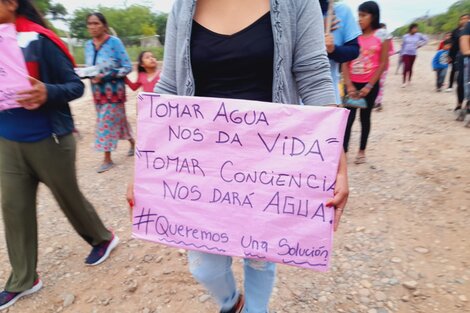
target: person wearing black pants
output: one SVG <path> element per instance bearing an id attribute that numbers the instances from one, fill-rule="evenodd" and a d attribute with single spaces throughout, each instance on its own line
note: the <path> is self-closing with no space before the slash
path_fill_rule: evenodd
<path id="1" fill-rule="evenodd" d="M 352 127 L 356 117 L 356 111 L 359 110 L 360 111 L 361 133 L 360 146 L 360 150 L 365 150 L 367 145 L 368 138 L 371 128 L 371 115 L 379 90 L 379 85 L 377 82 L 365 98 L 367 105 L 367 109 L 347 108 L 350 112 L 348 119 L 344 141 L 343 145 L 345 152 L 348 152 L 348 149 L 351 132 Z M 367 85 L 364 83 L 354 83 L 355 89 L 360 90 Z"/>
<path id="2" fill-rule="evenodd" d="M 451 66 L 452 68 L 450 74 L 449 82 L 448 91 L 452 90 L 455 80 L 455 76 L 457 73 L 457 79 L 459 79 L 458 73 L 460 68 L 459 58 L 460 54 L 460 38 L 465 27 L 467 23 L 470 19 L 470 14 L 465 14 L 460 17 L 458 27 L 452 32 L 451 36 L 452 46 L 449 52 L 449 56 L 451 60 Z M 463 94 L 458 91 L 458 95 L 461 100 L 460 94 L 463 98 Z M 459 80 L 458 83 L 459 85 Z"/>
<path id="3" fill-rule="evenodd" d="M 358 40 L 361 48 L 360 55 L 357 59 L 343 64 L 344 83 L 347 88 L 347 96 L 353 99 L 365 99 L 367 103 L 367 109 L 360 109 L 360 117 L 362 129 L 360 148 L 354 162 L 356 164 L 361 164 L 366 162 L 366 157 L 365 150 L 367 145 L 367 141 L 371 130 L 371 113 L 379 92 L 379 81 L 389 62 L 389 57 L 390 45 L 392 36 L 386 30 L 380 27 L 380 10 L 378 4 L 373 1 L 367 1 L 359 6 L 359 24 L 362 30 L 362 34 Z M 357 109 L 351 107 L 345 134 L 344 143 L 344 149 L 347 153 L 352 126 L 354 122 Z"/>
<path id="4" fill-rule="evenodd" d="M 453 85 L 455 81 L 455 76 L 457 72 L 458 66 L 456 61 L 452 61 L 450 65 L 451 67 L 451 69 L 449 79 L 449 83 L 448 88 L 446 91 L 448 90 L 448 92 L 452 91 Z"/>
<path id="5" fill-rule="evenodd" d="M 464 59 L 459 53 L 457 56 L 457 85 L 457 94 L 458 102 L 457 107 L 453 111 L 457 111 L 461 109 L 464 101 L 465 96 L 464 87 Z"/>

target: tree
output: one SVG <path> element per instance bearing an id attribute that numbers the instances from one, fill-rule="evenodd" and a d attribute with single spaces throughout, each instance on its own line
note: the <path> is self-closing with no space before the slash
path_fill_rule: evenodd
<path id="1" fill-rule="evenodd" d="M 159 36 L 160 36 L 160 40 L 163 45 L 165 44 L 166 25 L 167 23 L 168 15 L 169 14 L 161 13 L 156 16 L 155 21 L 156 31 Z"/>
<path id="2" fill-rule="evenodd" d="M 463 14 L 470 13 L 470 0 L 460 0 L 451 5 L 446 13 L 445 13 L 430 17 L 426 16 L 416 19 L 412 22 L 418 24 L 421 32 L 431 34 L 437 34 L 451 31 L 457 27 L 459 18 Z M 392 34 L 396 36 L 401 36 L 407 33 L 409 25 L 405 25 L 397 29 Z"/>
<path id="3" fill-rule="evenodd" d="M 141 36 L 151 36 L 156 34 L 156 22 L 157 18 L 155 14 L 151 12 L 150 8 L 138 5 L 133 5 L 123 9 L 104 7 L 98 7 L 97 11 L 101 12 L 106 18 L 110 27 L 114 29 L 118 36 L 127 44 L 136 44 Z M 86 23 L 86 19 L 87 15 L 95 10 L 87 8 L 82 8 L 74 12 L 70 25 L 71 32 L 74 37 L 82 39 L 89 38 Z"/>
<path id="4" fill-rule="evenodd" d="M 58 3 L 57 4 L 53 4 L 49 6 L 48 12 L 52 17 L 53 20 L 64 19 L 67 14 L 67 10 L 66 9 L 62 4 Z"/>
<path id="5" fill-rule="evenodd" d="M 82 8 L 77 10 L 73 13 L 73 16 L 70 22 L 70 30 L 72 37 L 82 39 L 89 38 L 89 35 L 87 30 L 86 19 L 87 15 L 95 11 L 89 8 Z"/>
<path id="6" fill-rule="evenodd" d="M 51 5 L 50 0 L 35 0 L 34 3 L 35 5 L 42 14 L 45 15 L 47 14 L 49 9 Z"/>

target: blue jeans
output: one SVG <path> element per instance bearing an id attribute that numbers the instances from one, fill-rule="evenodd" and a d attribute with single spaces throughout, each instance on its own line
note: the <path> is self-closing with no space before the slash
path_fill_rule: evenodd
<path id="1" fill-rule="evenodd" d="M 436 70 L 437 74 L 437 88 L 440 89 L 444 84 L 444 83 L 446 76 L 447 72 L 447 68 L 443 68 L 445 69 L 440 69 Z"/>
<path id="2" fill-rule="evenodd" d="M 211 254 L 193 251 L 189 251 L 188 254 L 190 270 L 195 279 L 207 289 L 215 299 L 220 306 L 222 310 L 229 310 L 236 304 L 239 294 L 237 290 L 234 276 L 232 270 L 232 257 Z M 274 284 L 276 267 L 274 263 L 245 259 L 244 262 L 244 268 L 245 280 L 244 284 L 245 294 L 245 307 L 243 313 L 268 313 L 268 306 Z"/>

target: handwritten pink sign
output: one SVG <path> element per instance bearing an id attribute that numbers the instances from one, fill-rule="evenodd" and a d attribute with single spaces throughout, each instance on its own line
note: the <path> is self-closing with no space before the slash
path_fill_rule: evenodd
<path id="1" fill-rule="evenodd" d="M 27 79 L 28 74 L 23 55 L 17 41 L 17 34 L 15 26 L 12 24 L 0 24 L 0 111 L 19 107 L 18 103 L 14 100 L 17 98 L 16 94 L 18 91 L 30 89 L 31 85 Z"/>
<path id="2" fill-rule="evenodd" d="M 138 96 L 138 134 L 135 169 L 135 206 L 133 214 L 133 233 L 134 237 L 172 246 L 218 254 L 265 260 L 323 271 L 328 270 L 331 258 L 333 209 L 324 205 L 333 194 L 348 112 L 340 108 L 286 105 L 242 100 L 172 96 L 143 93 Z"/>

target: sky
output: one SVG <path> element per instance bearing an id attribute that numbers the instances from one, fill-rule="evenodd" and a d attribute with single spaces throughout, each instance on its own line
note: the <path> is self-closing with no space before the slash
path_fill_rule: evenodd
<path id="1" fill-rule="evenodd" d="M 433 15 L 445 12 L 450 5 L 456 1 L 450 0 L 376 0 L 381 8 L 382 18 L 382 22 L 386 23 L 391 31 L 398 27 L 411 22 L 414 18 L 422 16 L 428 13 Z M 99 3 L 103 6 L 122 7 L 137 4 L 146 5 L 152 8 L 156 11 L 169 12 L 174 0 L 100 0 Z M 70 14 L 76 9 L 82 7 L 91 7 L 84 0 L 56 0 L 52 2 L 62 3 L 67 9 Z M 346 3 L 355 11 L 359 5 L 366 0 L 341 0 Z"/>

